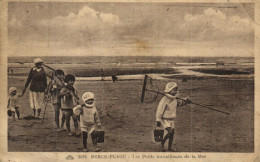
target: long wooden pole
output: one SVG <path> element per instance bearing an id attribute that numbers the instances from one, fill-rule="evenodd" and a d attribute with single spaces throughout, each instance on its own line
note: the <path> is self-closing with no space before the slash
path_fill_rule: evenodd
<path id="1" fill-rule="evenodd" d="M 148 75 L 145 75 L 143 84 L 142 93 L 141 99 L 141 103 L 143 103 L 145 94 L 145 91 L 147 91 L 159 94 L 166 96 L 164 93 L 159 92 L 152 90 L 146 89 L 146 87 Z M 205 108 L 218 112 L 223 113 L 227 115 L 231 115 L 229 113 L 215 109 L 212 108 L 204 105 L 192 102 L 190 103 L 204 108 Z M 179 99 L 185 101 L 185 99 L 180 98 L 176 97 L 176 99 Z"/>
<path id="2" fill-rule="evenodd" d="M 145 94 L 146 87 L 148 75 L 145 75 L 143 84 L 142 93 L 141 99 L 141 103 L 143 103 Z"/>
<path id="3" fill-rule="evenodd" d="M 207 106 L 192 102 L 190 103 L 204 108 L 205 108 L 215 111 L 220 112 L 225 114 L 230 115 L 229 113 L 215 109 L 211 108 Z M 154 90 L 144 89 L 147 91 L 160 94 L 166 96 L 164 93 L 153 91 Z M 185 101 L 186 100 L 178 97 L 175 98 L 178 99 Z"/>

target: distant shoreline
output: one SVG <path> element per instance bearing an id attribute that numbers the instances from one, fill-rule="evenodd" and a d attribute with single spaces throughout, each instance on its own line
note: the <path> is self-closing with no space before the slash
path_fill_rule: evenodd
<path id="1" fill-rule="evenodd" d="M 217 57 L 198 57 L 194 58 L 180 57 L 148 57 L 138 56 L 134 57 L 130 56 L 116 57 L 105 57 L 93 56 L 89 57 L 48 57 L 42 58 L 46 64 L 54 69 L 62 69 L 67 74 L 72 74 L 78 77 L 101 77 L 101 68 L 103 71 L 105 76 L 111 77 L 113 75 L 119 76 L 128 75 L 133 76 L 133 75 L 156 74 L 160 74 L 161 76 L 170 75 L 166 77 L 170 78 L 178 76 L 183 77 L 192 77 L 196 78 L 211 77 L 246 77 L 254 77 L 254 58 L 244 58 L 238 57 L 229 59 L 221 57 L 215 58 Z M 33 62 L 33 58 L 17 57 L 13 57 L 8 59 L 8 74 L 14 76 L 27 76 L 31 68 L 34 66 Z M 45 68 L 45 70 L 50 72 L 50 69 Z"/>

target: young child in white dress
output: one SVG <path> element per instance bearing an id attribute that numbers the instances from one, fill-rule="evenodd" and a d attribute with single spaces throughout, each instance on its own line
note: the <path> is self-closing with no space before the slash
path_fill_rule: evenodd
<path id="1" fill-rule="evenodd" d="M 84 103 L 83 105 L 78 105 L 72 109 L 75 115 L 80 115 L 80 124 L 81 130 L 83 137 L 83 147 L 84 145 L 83 151 L 86 152 L 88 151 L 87 146 L 87 142 L 88 134 L 90 134 L 92 138 L 92 142 L 95 150 L 95 152 L 101 151 L 102 150 L 98 148 L 97 145 L 96 131 L 95 130 L 97 126 L 100 130 L 101 128 L 101 123 L 100 118 L 95 105 L 94 102 L 94 94 L 91 92 L 85 92 L 82 97 L 82 99 Z"/>
<path id="2" fill-rule="evenodd" d="M 178 107 L 191 103 L 189 97 L 187 97 L 181 100 L 181 99 L 176 98 L 177 93 L 178 91 L 178 87 L 176 83 L 174 82 L 170 82 L 166 84 L 165 89 L 164 91 L 165 95 L 161 100 L 157 108 L 156 116 L 156 120 L 157 126 L 167 130 L 167 133 L 163 139 L 162 143 L 161 144 L 161 149 L 163 152 L 166 151 L 164 147 L 164 145 L 167 139 L 169 139 L 168 147 L 168 151 L 173 151 L 172 146 L 174 134 L 175 126 L 176 111 L 177 107 Z"/>
<path id="3" fill-rule="evenodd" d="M 10 110 L 11 110 L 13 119 L 15 122 L 15 113 L 17 114 L 18 120 L 20 120 L 20 116 L 19 103 L 19 97 L 22 97 L 22 95 L 18 95 L 17 92 L 17 88 L 15 87 L 10 87 L 9 91 L 8 102 L 7 108 Z"/>

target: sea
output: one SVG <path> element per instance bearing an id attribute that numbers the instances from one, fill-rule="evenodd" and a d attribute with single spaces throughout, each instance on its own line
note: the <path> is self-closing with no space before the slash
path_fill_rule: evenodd
<path id="1" fill-rule="evenodd" d="M 44 60 L 44 64 L 49 66 L 55 69 L 61 69 L 68 73 L 73 73 L 80 77 L 95 77 L 100 76 L 100 69 L 104 70 L 106 76 L 117 75 L 121 75 L 152 74 L 169 74 L 184 73 L 188 75 L 196 75 L 200 73 L 217 74 L 224 76 L 224 74 L 233 74 L 232 71 L 237 75 L 241 74 L 246 75 L 254 75 L 254 57 L 195 57 L 165 56 L 96 56 L 78 56 L 74 57 L 70 56 L 44 56 L 39 58 Z M 30 68 L 34 66 L 33 61 L 36 57 L 8 57 L 8 75 L 21 76 L 25 76 L 29 73 Z M 195 70 L 191 73 L 190 69 Z M 219 70 L 223 70 L 220 73 Z"/>
<path id="2" fill-rule="evenodd" d="M 75 56 L 43 56 L 39 58 L 41 58 L 46 62 L 44 63 L 55 64 L 105 64 L 109 63 L 124 64 L 143 64 L 147 63 L 147 64 L 151 63 L 164 64 L 170 63 L 168 64 L 178 63 L 176 64 L 186 63 L 186 65 L 191 64 L 198 63 L 196 64 L 205 63 L 211 63 L 222 62 L 225 64 L 254 64 L 254 57 L 192 57 L 170 56 Z M 22 56 L 24 57 L 8 57 L 8 63 L 32 63 L 33 59 L 37 57 L 26 57 Z"/>

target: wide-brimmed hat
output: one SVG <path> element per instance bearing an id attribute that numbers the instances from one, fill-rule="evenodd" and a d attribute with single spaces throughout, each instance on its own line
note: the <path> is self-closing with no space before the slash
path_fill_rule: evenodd
<path id="1" fill-rule="evenodd" d="M 86 92 L 82 95 L 82 99 L 84 102 L 90 99 L 94 99 L 94 94 L 91 92 Z"/>
<path id="2" fill-rule="evenodd" d="M 43 60 L 40 58 L 35 58 L 34 60 L 34 64 L 41 63 L 43 63 Z"/>
<path id="3" fill-rule="evenodd" d="M 17 91 L 17 88 L 15 87 L 10 87 L 9 90 L 10 95 L 12 92 Z"/>
<path id="4" fill-rule="evenodd" d="M 178 88 L 177 83 L 173 82 L 170 82 L 166 84 L 164 92 L 166 93 L 170 93 L 168 92 L 172 91 L 172 89 L 176 88 L 177 86 Z"/>

